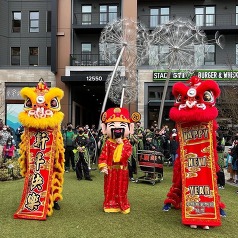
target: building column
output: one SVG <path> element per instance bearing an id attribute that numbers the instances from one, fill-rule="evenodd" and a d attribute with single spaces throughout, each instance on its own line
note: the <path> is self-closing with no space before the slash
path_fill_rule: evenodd
<path id="1" fill-rule="evenodd" d="M 70 88 L 65 84 L 61 81 L 61 76 L 65 76 L 65 67 L 69 65 L 70 65 L 71 42 L 71 0 L 58 0 L 58 17 L 57 24 L 58 24 L 56 32 L 57 37 L 56 42 L 57 40 L 57 56 L 56 58 L 57 62 L 56 85 L 57 87 L 61 88 L 64 92 L 64 96 L 61 102 L 62 111 L 63 111 L 65 115 L 64 120 L 64 124 L 72 120 L 71 115 L 71 108 L 72 108 L 70 96 Z"/>

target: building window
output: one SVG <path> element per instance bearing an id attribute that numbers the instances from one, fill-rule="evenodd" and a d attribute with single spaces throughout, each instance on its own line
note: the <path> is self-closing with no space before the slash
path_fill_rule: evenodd
<path id="1" fill-rule="evenodd" d="M 162 100 L 163 92 L 163 87 L 155 87 L 151 86 L 151 88 L 149 85 L 148 90 L 148 99 L 151 100 Z M 172 93 L 172 88 L 170 87 L 168 87 L 166 94 L 166 95 L 165 99 L 168 100 L 174 100 L 174 97 Z"/>
<path id="2" fill-rule="evenodd" d="M 91 43 L 82 43 L 82 53 L 89 53 L 87 54 L 91 53 L 91 49 L 92 47 Z"/>
<path id="3" fill-rule="evenodd" d="M 204 61 L 204 65 L 215 65 L 215 45 L 213 44 L 211 45 L 206 46 L 206 53 Z"/>
<path id="4" fill-rule="evenodd" d="M 82 8 L 82 25 L 91 25 L 92 21 L 91 23 L 92 19 L 92 6 L 90 5 L 83 5 Z"/>
<path id="5" fill-rule="evenodd" d="M 112 22 L 117 19 L 118 13 L 118 6 L 114 5 L 101 5 L 100 8 L 100 24 L 106 24 Z"/>
<path id="6" fill-rule="evenodd" d="M 236 6 L 236 25 L 238 25 L 238 6 Z"/>
<path id="7" fill-rule="evenodd" d="M 32 65 L 37 66 L 38 64 L 38 47 L 29 47 L 29 65 Z"/>
<path id="8" fill-rule="evenodd" d="M 194 55 L 195 65 L 199 66 L 200 65 L 215 65 L 215 44 L 211 44 L 209 45 L 205 45 L 205 47 L 202 45 L 195 45 L 194 47 L 195 57 Z"/>
<path id="9" fill-rule="evenodd" d="M 100 60 L 99 65 L 115 65 L 115 62 L 116 64 L 120 52 L 118 52 L 118 48 L 116 44 L 114 43 L 108 43 L 105 50 L 105 47 L 101 45 L 103 44 L 99 44 L 99 54 Z"/>
<path id="10" fill-rule="evenodd" d="M 150 11 L 150 27 L 155 27 L 160 24 L 164 24 L 168 22 L 169 20 L 169 15 L 170 9 L 167 7 L 163 7 L 159 8 L 151 8 Z"/>
<path id="11" fill-rule="evenodd" d="M 91 53 L 92 47 L 91 43 L 83 43 L 81 44 L 82 50 L 82 64 L 85 65 L 90 65 L 92 64 L 91 59 Z"/>
<path id="12" fill-rule="evenodd" d="M 47 32 L 51 32 L 51 11 L 47 11 Z"/>
<path id="13" fill-rule="evenodd" d="M 51 47 L 47 47 L 47 65 L 51 65 Z"/>
<path id="14" fill-rule="evenodd" d="M 238 64 L 238 44 L 236 44 L 236 64 Z"/>
<path id="15" fill-rule="evenodd" d="M 168 62 L 169 58 L 168 59 L 169 51 L 169 46 L 167 45 L 163 45 L 157 46 L 155 45 L 150 47 L 149 60 L 149 65 L 155 65 L 168 66 Z"/>
<path id="16" fill-rule="evenodd" d="M 21 12 L 12 12 L 12 32 L 20 32 L 21 30 Z"/>
<path id="17" fill-rule="evenodd" d="M 20 65 L 20 47 L 11 47 L 11 65 Z"/>
<path id="18" fill-rule="evenodd" d="M 195 12 L 196 26 L 215 26 L 215 7 L 213 6 L 201 6 L 199 7 L 195 7 Z"/>
<path id="19" fill-rule="evenodd" d="M 29 27 L 29 31 L 32 32 L 39 32 L 39 12 L 30 12 Z"/>

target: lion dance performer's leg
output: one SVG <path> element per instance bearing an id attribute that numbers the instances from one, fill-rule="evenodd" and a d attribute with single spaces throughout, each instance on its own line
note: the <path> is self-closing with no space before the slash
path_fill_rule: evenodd
<path id="1" fill-rule="evenodd" d="M 174 163 L 173 172 L 172 185 L 167 195 L 167 197 L 164 202 L 164 210 L 166 211 L 170 208 L 171 204 L 177 209 L 179 209 L 181 205 L 181 196 L 182 190 L 181 171 L 181 167 L 180 156 L 178 156 Z"/>

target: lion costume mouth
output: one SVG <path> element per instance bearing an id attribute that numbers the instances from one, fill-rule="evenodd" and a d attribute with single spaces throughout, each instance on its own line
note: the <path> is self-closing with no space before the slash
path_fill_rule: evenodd
<path id="1" fill-rule="evenodd" d="M 28 116 L 32 116 L 36 118 L 40 118 L 38 119 L 42 118 L 51 117 L 53 116 L 53 112 L 52 111 L 48 109 L 46 111 L 43 107 L 39 107 L 35 110 L 29 110 L 28 115 Z"/>
<path id="2" fill-rule="evenodd" d="M 193 101 L 193 103 L 188 103 L 188 101 L 186 101 L 186 104 L 180 104 L 178 109 L 180 110 L 188 108 L 192 108 L 197 107 L 199 109 L 205 110 L 206 109 L 206 105 L 203 103 L 199 103 L 198 105 L 196 101 Z"/>

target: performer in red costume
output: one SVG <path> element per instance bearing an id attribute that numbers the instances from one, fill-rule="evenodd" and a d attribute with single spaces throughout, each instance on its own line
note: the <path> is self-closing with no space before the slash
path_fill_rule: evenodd
<path id="1" fill-rule="evenodd" d="M 99 168 L 104 174 L 104 201 L 103 206 L 105 212 L 120 212 L 127 215 L 130 211 L 130 205 L 127 197 L 129 177 L 128 172 L 128 160 L 132 152 L 132 146 L 129 141 L 128 138 L 130 134 L 133 134 L 134 130 L 134 122 L 140 121 L 140 114 L 136 112 L 133 113 L 131 119 L 129 113 L 126 108 L 111 108 L 103 113 L 101 118 L 102 122 L 102 133 L 107 135 L 108 138 L 105 144 L 99 157 Z"/>
<path id="2" fill-rule="evenodd" d="M 174 84 L 172 92 L 176 99 L 174 106 L 170 111 L 170 118 L 176 122 L 179 143 L 178 156 L 174 163 L 172 186 L 164 202 L 163 210 L 168 211 L 172 205 L 177 209 L 182 208 L 182 223 L 188 225 L 192 228 L 196 228 L 200 226 L 204 229 L 209 229 L 210 226 L 221 226 L 221 216 L 226 216 L 224 209 L 225 205 L 220 202 L 220 198 L 218 194 L 217 177 L 216 172 L 219 171 L 218 161 L 216 136 L 217 124 L 215 120 L 218 115 L 218 111 L 215 106 L 215 102 L 220 93 L 219 85 L 213 80 L 202 80 L 196 76 L 192 76 L 189 81 L 189 86 L 179 82 Z"/>

